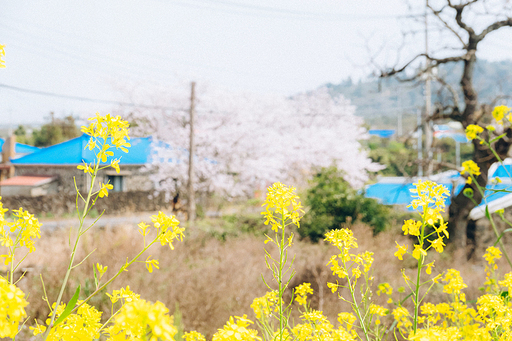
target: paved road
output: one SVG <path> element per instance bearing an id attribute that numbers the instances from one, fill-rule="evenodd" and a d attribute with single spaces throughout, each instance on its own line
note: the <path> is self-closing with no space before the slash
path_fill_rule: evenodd
<path id="1" fill-rule="evenodd" d="M 93 225 L 100 228 L 132 225 L 130 226 L 136 227 L 138 223 L 143 222 L 150 224 L 151 222 L 150 216 L 158 213 L 156 212 L 141 212 L 128 215 L 119 216 L 115 215 L 104 215 Z M 78 218 L 43 218 L 39 220 L 43 225 L 41 230 L 52 230 L 65 228 L 66 229 L 73 227 L 78 228 L 79 224 Z M 84 226 L 88 227 L 96 220 L 92 218 L 86 218 Z M 219 212 L 207 212 L 207 216 L 214 217 L 219 216 Z M 183 214 L 178 213 L 177 220 L 185 221 Z"/>
<path id="2" fill-rule="evenodd" d="M 136 227 L 136 225 L 142 221 L 149 223 L 151 222 L 150 216 L 156 213 L 152 212 L 146 212 L 144 213 L 122 216 L 108 215 L 104 215 L 95 223 L 94 227 L 108 227 L 132 225 L 132 226 Z M 62 218 L 50 219 L 39 219 L 42 224 L 42 230 L 52 230 L 65 228 L 66 229 L 73 227 L 78 228 L 79 224 L 78 218 L 72 218 L 66 219 Z M 95 219 L 90 218 L 86 218 L 84 226 L 89 226 L 94 223 Z"/>

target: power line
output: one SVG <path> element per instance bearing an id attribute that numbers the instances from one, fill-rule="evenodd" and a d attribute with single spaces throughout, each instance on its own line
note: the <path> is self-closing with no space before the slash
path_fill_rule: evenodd
<path id="1" fill-rule="evenodd" d="M 256 5 L 223 0 L 191 0 L 191 2 L 180 0 L 153 0 L 164 3 L 171 3 L 179 6 L 200 9 L 208 9 L 225 13 L 264 17 L 269 18 L 287 18 L 312 20 L 335 21 L 341 21 L 382 20 L 408 18 L 419 16 L 415 14 L 401 15 L 360 15 L 354 14 L 332 13 L 309 12 L 296 10 Z M 215 4 L 220 5 L 225 7 L 215 6 Z"/>
<path id="2" fill-rule="evenodd" d="M 133 107 L 138 107 L 148 109 L 158 109 L 180 111 L 186 111 L 188 109 L 171 107 L 152 105 L 141 104 L 109 100 L 96 99 L 85 97 L 66 95 L 48 92 L 17 87 L 4 84 L 0 83 L 0 87 L 20 92 L 35 94 L 45 96 L 67 99 L 99 103 L 112 104 L 128 106 Z"/>

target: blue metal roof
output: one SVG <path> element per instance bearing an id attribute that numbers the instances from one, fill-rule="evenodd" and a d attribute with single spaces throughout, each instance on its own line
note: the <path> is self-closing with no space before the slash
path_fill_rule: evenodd
<path id="1" fill-rule="evenodd" d="M 40 148 L 24 144 L 20 143 L 16 143 L 15 146 L 15 153 L 20 154 L 27 154 L 35 152 L 40 150 Z M 5 142 L 5 140 L 4 138 L 0 138 L 0 150 L 2 149 Z"/>
<path id="2" fill-rule="evenodd" d="M 365 197 L 377 199 L 381 203 L 387 205 L 409 205 L 413 199 L 410 190 L 416 187 L 412 182 L 404 183 L 388 183 L 384 182 L 370 185 L 366 187 Z M 487 185 L 484 195 L 486 200 L 481 202 L 479 206 L 481 206 L 503 197 L 512 193 L 512 184 L 498 183 L 500 184 L 491 184 Z M 454 193 L 455 196 L 461 191 L 465 184 L 463 182 L 459 182 L 456 186 Z M 452 183 L 440 183 L 443 185 L 451 192 L 453 185 Z M 446 206 L 449 206 L 451 202 L 450 197 L 445 200 Z"/>
<path id="3" fill-rule="evenodd" d="M 367 132 L 371 135 L 377 136 L 383 138 L 389 138 L 395 134 L 395 130 L 391 129 L 371 129 Z"/>
<path id="4" fill-rule="evenodd" d="M 387 205 L 409 205 L 413 199 L 410 190 L 416 187 L 411 183 L 376 183 L 366 187 L 365 196 L 371 198 L 377 199 L 381 203 Z M 453 185 L 452 183 L 440 183 L 443 185 L 451 192 Z M 458 194 L 463 187 L 463 185 L 458 185 L 455 190 L 455 194 Z M 445 202 L 446 206 L 449 206 L 450 202 L 450 197 L 448 197 Z"/>
<path id="5" fill-rule="evenodd" d="M 92 163 L 95 159 L 95 155 L 94 150 L 90 151 L 86 146 L 91 137 L 85 134 L 81 136 L 40 150 L 31 154 L 15 159 L 10 160 L 14 164 L 19 164 L 63 165 L 77 165 L 83 162 Z M 151 146 L 152 140 L 149 136 L 145 138 L 133 138 L 129 141 L 131 145 L 129 149 L 129 153 L 125 153 L 119 149 L 112 148 L 114 155 L 107 158 L 107 164 L 114 158 L 120 158 L 119 165 L 128 164 L 142 165 L 151 161 L 152 151 Z"/>
<path id="6" fill-rule="evenodd" d="M 508 164 L 504 164 L 506 165 L 499 165 L 496 169 L 496 171 L 492 174 L 490 178 L 498 177 L 503 178 L 510 178 L 512 173 L 512 165 Z"/>

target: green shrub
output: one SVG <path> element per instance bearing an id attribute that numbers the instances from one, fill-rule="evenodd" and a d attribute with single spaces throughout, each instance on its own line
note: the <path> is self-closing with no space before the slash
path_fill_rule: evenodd
<path id="1" fill-rule="evenodd" d="M 327 231 L 340 228 L 341 224 L 349 222 L 361 221 L 369 225 L 373 228 L 374 234 L 384 230 L 389 221 L 389 208 L 383 205 L 379 204 L 376 200 L 364 197 L 364 193 L 359 192 L 351 187 L 348 182 L 344 180 L 341 172 L 334 167 L 322 168 L 313 178 L 310 182 L 311 186 L 307 191 L 305 203 L 307 211 L 299 230 L 300 235 L 304 238 L 308 237 L 314 242 L 318 241 Z"/>

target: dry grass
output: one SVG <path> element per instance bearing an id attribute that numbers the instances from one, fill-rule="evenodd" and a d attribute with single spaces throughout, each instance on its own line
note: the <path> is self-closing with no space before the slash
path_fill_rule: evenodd
<path id="1" fill-rule="evenodd" d="M 151 255 L 160 261 L 160 269 L 149 275 L 143 264 L 136 264 L 108 287 L 109 291 L 128 285 L 143 298 L 153 301 L 161 300 L 173 313 L 177 303 L 183 315 L 183 325 L 186 331 L 197 330 L 210 337 L 232 315 L 248 314 L 250 318 L 254 318 L 250 305 L 255 297 L 263 295 L 266 291 L 261 275 L 271 283 L 271 275 L 264 262 L 264 247 L 273 250 L 272 244 L 263 245 L 264 236 L 249 234 L 222 239 L 212 238 L 212 234 L 196 229 L 189 229 L 187 238 L 172 251 L 167 247 L 155 245 L 144 258 Z M 30 293 L 28 314 L 43 321 L 48 311 L 47 305 L 40 299 L 43 295 L 39 275 L 43 275 L 49 298 L 55 301 L 60 281 L 64 275 L 70 251 L 67 231 L 60 230 L 43 236 L 37 245 L 38 249 L 24 263 L 30 270 L 20 282 L 20 286 L 26 293 Z M 92 265 L 98 262 L 109 267 L 108 276 L 123 265 L 126 259 L 131 257 L 142 248 L 142 238 L 133 226 L 92 230 L 83 240 L 77 259 L 81 259 L 92 250 L 97 249 L 81 266 L 73 270 L 70 287 L 64 300 L 68 300 L 79 282 L 86 294 L 93 290 L 93 279 Z M 314 245 L 307 242 L 297 241 L 292 247 L 290 255 L 295 257 L 294 266 L 297 272 L 291 283 L 291 287 L 306 281 L 312 283 L 315 293 L 311 300 L 313 308 L 322 310 L 334 322 L 339 311 L 351 311 L 349 307 L 336 297 L 326 286 L 326 281 L 335 281 L 326 265 L 330 256 L 336 252 L 335 248 L 323 243 Z M 400 235 L 399 228 L 374 236 L 367 226 L 358 224 L 351 226 L 358 241 L 360 251 L 367 250 L 373 251 L 375 260 L 373 268 L 374 283 L 388 282 L 395 288 L 404 285 L 400 272 L 403 267 L 411 278 L 416 265 L 412 260 L 398 261 L 394 256 L 396 239 L 399 243 L 413 242 Z M 475 299 L 480 293 L 477 288 L 482 285 L 485 276 L 483 261 L 459 262 L 445 252 L 436 256 L 436 267 L 432 274 L 436 274 L 447 268 L 458 268 L 469 287 L 466 291 L 468 300 Z M 109 315 L 110 303 L 104 295 L 94 299 L 93 303 Z M 440 287 L 434 287 L 430 299 L 434 301 L 441 301 L 445 297 Z M 386 298 L 373 295 L 378 303 L 385 305 Z"/>

